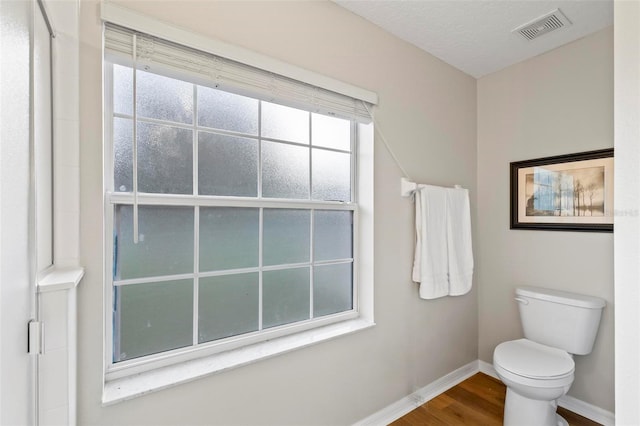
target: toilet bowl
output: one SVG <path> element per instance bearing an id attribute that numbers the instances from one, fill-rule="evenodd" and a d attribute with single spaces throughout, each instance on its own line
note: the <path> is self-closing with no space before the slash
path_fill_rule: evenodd
<path id="1" fill-rule="evenodd" d="M 588 355 L 592 350 L 605 301 L 600 298 L 548 289 L 532 287 L 516 288 L 516 295 L 525 338 L 501 343 L 494 349 L 494 367 L 498 376 L 507 387 L 504 412 L 504 426 L 560 426 L 567 425 L 566 421 L 556 413 L 558 399 L 567 393 L 573 383 L 575 367 L 573 355 Z"/>
<path id="2" fill-rule="evenodd" d="M 556 413 L 558 398 L 567 393 L 574 379 L 574 360 L 567 352 L 525 339 L 505 342 L 497 346 L 494 353 L 494 366 L 499 377 L 507 387 L 507 393 L 505 402 L 504 425 L 533 426 L 553 426 L 566 425 L 566 421 Z"/>

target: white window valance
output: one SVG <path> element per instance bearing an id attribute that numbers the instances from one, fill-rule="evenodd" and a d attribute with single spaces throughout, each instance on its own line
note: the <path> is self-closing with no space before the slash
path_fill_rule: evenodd
<path id="1" fill-rule="evenodd" d="M 349 91 L 361 96 L 355 97 L 286 76 L 281 74 L 204 51 L 168 40 L 137 30 L 123 27 L 106 21 L 105 30 L 105 56 L 112 62 L 135 67 L 141 69 L 177 78 L 188 79 L 195 83 L 271 102 L 275 102 L 323 114 L 351 119 L 366 123 L 372 121 L 367 107 L 377 102 L 377 96 L 373 93 L 338 82 L 334 85 L 339 90 L 346 86 Z M 332 79 L 321 78 L 323 86 L 332 86 Z M 296 75 L 304 74 L 303 70 L 292 68 Z M 259 62 L 259 55 L 255 54 L 256 62 Z M 314 79 L 317 75 L 307 72 Z M 175 32 L 167 31 L 170 36 Z"/>

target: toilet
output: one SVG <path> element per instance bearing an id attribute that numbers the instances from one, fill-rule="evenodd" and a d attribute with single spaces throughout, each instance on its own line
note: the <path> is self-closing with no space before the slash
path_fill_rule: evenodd
<path id="1" fill-rule="evenodd" d="M 558 399 L 567 393 L 574 379 L 575 364 L 572 355 L 586 355 L 592 351 L 605 301 L 596 297 L 536 287 L 520 287 L 515 291 L 525 338 L 500 343 L 494 350 L 494 367 L 498 376 L 507 387 L 504 411 L 504 426 L 561 426 L 569 424 L 556 413 Z"/>

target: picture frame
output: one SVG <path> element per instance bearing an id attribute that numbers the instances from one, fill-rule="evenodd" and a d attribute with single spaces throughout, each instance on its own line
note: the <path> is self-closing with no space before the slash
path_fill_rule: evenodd
<path id="1" fill-rule="evenodd" d="M 613 232 L 613 206 L 614 148 L 519 161 L 510 163 L 510 229 L 599 232 Z"/>

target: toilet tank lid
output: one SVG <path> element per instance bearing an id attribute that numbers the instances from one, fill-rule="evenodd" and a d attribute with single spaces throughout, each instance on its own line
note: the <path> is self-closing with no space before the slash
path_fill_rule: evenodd
<path id="1" fill-rule="evenodd" d="M 605 300 L 598 297 L 585 295 L 569 292 L 551 289 L 534 287 L 520 287 L 516 289 L 516 295 L 520 296 L 549 301 L 562 304 L 593 309 L 602 309 L 606 304 Z"/>

